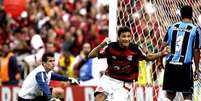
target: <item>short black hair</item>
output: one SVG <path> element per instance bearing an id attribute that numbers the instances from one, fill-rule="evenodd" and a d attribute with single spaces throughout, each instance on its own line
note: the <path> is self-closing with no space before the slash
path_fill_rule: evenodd
<path id="1" fill-rule="evenodd" d="M 118 33 L 118 37 L 124 32 L 130 32 L 131 31 L 129 27 L 125 26 L 121 26 L 120 28 L 119 26 Z"/>
<path id="2" fill-rule="evenodd" d="M 188 5 L 186 5 L 182 7 L 180 11 L 181 15 L 181 18 L 187 18 L 192 19 L 193 11 L 192 7 Z"/>
<path id="3" fill-rule="evenodd" d="M 47 62 L 48 61 L 48 57 L 54 57 L 54 54 L 50 52 L 46 52 L 42 57 L 42 62 Z"/>

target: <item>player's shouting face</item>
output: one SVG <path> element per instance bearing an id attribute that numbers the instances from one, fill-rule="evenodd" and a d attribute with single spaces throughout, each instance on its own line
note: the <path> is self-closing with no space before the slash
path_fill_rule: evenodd
<path id="1" fill-rule="evenodd" d="M 118 38 L 118 39 L 120 46 L 120 47 L 124 48 L 128 47 L 132 39 L 131 34 L 130 32 L 122 32 Z"/>

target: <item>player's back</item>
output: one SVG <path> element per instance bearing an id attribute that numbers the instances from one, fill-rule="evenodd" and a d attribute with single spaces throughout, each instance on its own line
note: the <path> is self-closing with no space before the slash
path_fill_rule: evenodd
<path id="1" fill-rule="evenodd" d="M 173 63 L 179 64 L 184 63 L 192 63 L 192 53 L 194 44 L 194 40 L 196 35 L 197 27 L 190 22 L 187 22 L 181 21 L 174 24 L 169 27 L 167 32 L 168 32 L 167 36 L 165 37 L 164 41 L 166 41 L 171 49 L 171 54 L 169 54 L 168 58 L 168 62 L 169 61 Z"/>

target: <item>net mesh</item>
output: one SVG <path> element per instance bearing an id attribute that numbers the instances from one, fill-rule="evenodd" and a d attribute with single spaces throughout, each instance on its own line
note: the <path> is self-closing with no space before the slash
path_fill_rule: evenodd
<path id="1" fill-rule="evenodd" d="M 200 25 L 198 18 L 199 14 L 201 10 L 200 8 L 201 2 L 200 0 L 152 0 L 154 1 L 148 0 L 149 1 L 143 0 L 118 0 L 117 15 L 117 26 L 127 26 L 131 28 L 131 34 L 132 32 L 134 42 L 144 47 L 150 51 L 151 52 L 158 52 L 159 50 L 162 46 L 162 41 L 165 34 L 168 26 L 171 24 L 180 20 L 180 7 L 187 4 L 192 6 L 194 11 L 193 19 L 193 23 L 197 25 Z M 140 64 L 140 72 L 138 84 L 141 85 L 161 85 L 163 76 L 163 71 L 162 71 L 156 68 L 158 67 L 157 61 L 153 62 L 149 62 L 141 61 Z M 200 88 L 201 84 L 199 82 L 195 82 L 195 88 L 193 101 L 201 101 L 201 92 Z M 177 97 L 174 101 L 183 101 L 182 97 Z M 181 96 L 181 94 L 178 94 L 178 96 Z"/>

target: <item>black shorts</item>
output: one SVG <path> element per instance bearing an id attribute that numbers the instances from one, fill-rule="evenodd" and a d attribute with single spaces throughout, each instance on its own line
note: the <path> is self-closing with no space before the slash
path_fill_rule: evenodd
<path id="1" fill-rule="evenodd" d="M 175 65 L 171 64 L 167 64 L 165 70 L 163 84 L 163 90 L 177 92 L 189 93 L 193 93 L 193 75 L 192 64 Z"/>

